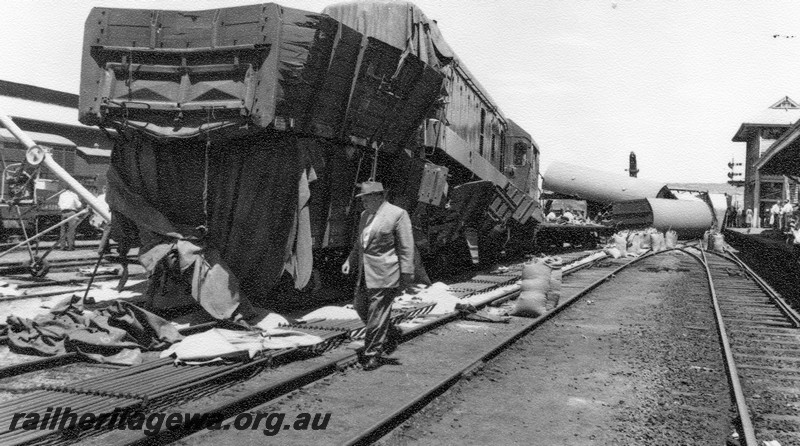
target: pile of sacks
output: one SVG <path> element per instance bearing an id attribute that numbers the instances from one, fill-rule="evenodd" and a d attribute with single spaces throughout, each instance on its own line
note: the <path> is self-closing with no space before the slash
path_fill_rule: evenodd
<path id="1" fill-rule="evenodd" d="M 563 260 L 559 257 L 546 257 L 534 259 L 524 264 L 520 284 L 521 291 L 510 314 L 515 316 L 530 317 L 540 317 L 557 306 L 560 299 L 563 270 Z"/>
<path id="2" fill-rule="evenodd" d="M 637 256 L 641 255 L 649 250 L 656 252 L 677 247 L 677 234 L 674 230 L 669 230 L 663 233 L 654 228 L 650 228 L 640 231 L 631 231 L 619 232 L 613 235 L 604 250 L 611 258 L 619 258 L 623 256 Z"/>
<path id="3" fill-rule="evenodd" d="M 708 251 L 712 251 L 720 253 L 724 253 L 724 247 L 725 243 L 723 234 L 713 228 L 711 228 L 705 232 L 701 241 L 701 248 Z"/>

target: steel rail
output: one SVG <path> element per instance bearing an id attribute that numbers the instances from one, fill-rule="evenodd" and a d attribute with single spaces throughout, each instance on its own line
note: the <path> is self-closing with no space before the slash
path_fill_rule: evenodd
<path id="1" fill-rule="evenodd" d="M 0 367 L 0 378 L 6 378 L 20 374 L 52 367 L 79 361 L 81 357 L 76 353 L 72 352 L 54 356 L 42 358 L 34 360 L 2 367 Z"/>
<path id="2" fill-rule="evenodd" d="M 82 360 L 81 356 L 78 353 L 70 352 L 54 356 L 47 357 L 8 366 L 0 367 L 0 378 L 6 378 L 29 372 L 57 366 Z M 118 379 L 121 377 L 135 375 L 143 372 L 141 365 L 138 369 L 128 368 L 103 375 L 91 379 L 92 384 L 96 384 L 111 379 Z M 217 321 L 212 321 L 178 329 L 178 332 L 184 336 L 211 328 L 217 325 Z M 149 362 L 154 367 L 158 367 L 173 361 L 170 359 L 159 359 L 161 360 Z M 85 382 L 86 381 L 81 381 L 75 385 Z M 0 298 L 0 303 L 5 299 Z"/>
<path id="3" fill-rule="evenodd" d="M 401 408 L 392 413 L 365 430 L 348 439 L 343 445 L 363 445 L 370 444 L 390 431 L 471 372 L 482 366 L 518 340 L 577 301 L 585 295 L 627 268 L 645 259 L 667 251 L 649 252 L 632 260 L 592 283 L 572 297 L 560 303 L 552 310 L 533 320 L 527 325 L 492 347 L 489 352 L 479 355 L 465 367 L 445 378 L 430 388 L 417 395 Z"/>
<path id="4" fill-rule="evenodd" d="M 145 386 L 147 392 L 135 392 L 140 395 L 147 393 L 148 399 L 151 401 L 174 395 L 182 391 L 194 388 L 217 381 L 221 378 L 250 369 L 255 365 L 251 363 L 245 366 L 221 367 L 213 371 L 193 370 L 189 373 L 179 373 L 175 376 L 167 376 L 166 373 L 175 373 L 173 368 L 165 369 L 157 377 L 147 373 L 131 373 L 123 386 L 114 388 L 120 396 L 129 395 Z M 304 371 L 278 383 L 257 389 L 244 397 L 211 409 L 208 413 L 219 413 L 230 415 L 231 408 L 247 405 L 245 401 L 262 400 L 269 395 L 269 399 L 277 397 L 302 385 L 315 381 L 340 369 L 343 365 L 355 362 L 358 353 L 353 353 L 329 362 L 313 369 Z M 84 399 L 93 395 L 87 393 L 69 393 L 70 388 L 80 392 L 89 390 L 78 386 L 89 385 L 95 390 L 99 387 L 108 388 L 101 383 L 109 383 L 109 378 L 103 376 L 98 383 L 96 379 L 86 380 L 67 387 L 63 386 L 65 390 L 55 395 L 40 395 L 34 400 L 40 404 L 69 397 Z M 460 316 L 460 312 L 456 311 L 429 324 L 422 324 L 407 332 L 404 337 L 413 336 L 440 324 Z M 107 401 L 106 403 L 97 403 L 100 409 L 113 410 L 116 406 L 116 402 Z M 617 272 L 615 271 L 597 282 L 594 286 L 598 285 Z M 139 400 L 128 400 L 127 406 L 139 404 Z M 154 441 L 152 437 L 133 441 L 144 440 L 148 443 Z M 261 360 L 267 364 L 274 358 L 265 358 Z M 506 295 L 499 295 L 493 300 L 502 299 Z M 29 404 L 35 402 L 28 399 L 22 404 Z M 476 305 L 481 307 L 487 305 L 488 301 Z M 519 290 L 512 290 L 509 294 L 518 294 Z M 491 292 L 493 290 L 484 290 L 478 294 Z M 143 401 L 143 406 L 147 405 L 149 401 Z M 635 262 L 631 262 L 620 268 L 623 268 Z M 191 432 L 182 431 L 185 436 Z M 343 326 L 350 321 L 342 321 Z M 114 393 L 110 389 L 102 391 Z M 109 375 L 118 375 L 117 371 Z M 125 372 L 119 371 L 120 376 Z M 170 436 L 176 435 L 169 432 Z"/>
<path id="5" fill-rule="evenodd" d="M 89 281 L 91 277 L 74 277 L 74 278 L 59 280 L 50 280 L 13 284 L 14 288 L 19 289 L 30 289 L 41 288 L 51 286 L 58 286 L 76 284 Z M 97 274 L 94 274 L 95 279 L 117 278 L 120 276 L 115 273 L 101 273 Z M 0 301 L 2 301 L 1 297 Z"/>
<path id="6" fill-rule="evenodd" d="M 353 352 L 327 362 L 311 369 L 300 372 L 274 383 L 266 385 L 251 391 L 236 399 L 205 410 L 206 415 L 221 415 L 226 418 L 288 393 L 300 387 L 311 383 L 331 374 L 356 361 L 359 353 Z M 164 444 L 195 432 L 186 428 L 180 428 L 172 431 L 163 431 L 154 436 L 141 437 L 128 441 L 124 441 L 114 444 L 139 445 Z M 455 311 L 429 322 L 421 324 L 402 334 L 402 339 L 405 340 L 421 334 L 431 329 L 460 317 L 461 312 Z M 519 290 L 514 290 L 507 294 L 518 294 Z M 232 370 L 226 373 L 235 373 L 241 370 Z M 501 299 L 506 295 L 500 295 L 494 300 Z M 207 381 L 215 380 L 220 377 L 213 377 Z M 342 321 L 342 324 L 347 324 L 351 321 Z M 602 283 L 603 279 L 596 284 Z M 155 395 L 161 397 L 166 395 Z"/>
<path id="7" fill-rule="evenodd" d="M 700 252 L 700 256 L 684 251 L 702 264 L 707 274 L 709 292 L 711 296 L 721 343 L 724 351 L 726 368 L 728 372 L 728 378 L 733 392 L 743 436 L 745 441 L 746 446 L 758 446 L 755 432 L 747 405 L 730 343 L 715 288 L 710 268 L 704 251 L 698 248 L 693 247 Z"/>
<path id="8" fill-rule="evenodd" d="M 724 251 L 730 258 L 717 254 L 719 256 L 733 261 L 743 269 L 754 282 L 766 293 L 779 309 L 791 322 L 796 328 L 800 328 L 800 314 L 785 301 L 781 295 L 756 273 L 741 259 L 728 249 Z"/>

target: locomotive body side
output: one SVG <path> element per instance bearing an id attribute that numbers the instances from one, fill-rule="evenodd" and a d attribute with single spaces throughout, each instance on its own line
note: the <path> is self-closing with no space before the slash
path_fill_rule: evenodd
<path id="1" fill-rule="evenodd" d="M 531 247 L 536 226 L 542 217 L 536 199 L 538 192 L 537 174 L 530 174 L 539 167 L 534 160 L 533 139 L 518 126 L 512 126 L 495 102 L 458 58 L 441 35 L 435 21 L 429 20 L 421 10 L 412 3 L 376 1 L 347 2 L 327 6 L 322 12 L 362 33 L 379 38 L 409 54 L 416 55 L 441 72 L 445 80 L 438 102 L 421 126 L 417 145 L 408 148 L 419 157 L 447 169 L 447 183 L 450 191 L 445 203 L 445 209 L 430 206 L 413 209 L 421 226 L 427 230 L 421 236 L 423 245 L 435 247 L 434 251 L 453 252 L 453 243 L 470 247 L 472 260 L 492 261 L 507 242 L 498 239 L 513 240 L 517 246 Z M 509 142 L 524 146 L 525 161 L 511 168 L 513 147 Z M 453 263 L 451 258 L 442 263 Z M 535 158 L 538 163 L 538 149 Z"/>
<path id="2" fill-rule="evenodd" d="M 410 21 L 435 39 L 412 38 L 407 47 L 389 43 L 408 22 L 402 12 L 379 2 L 363 2 L 376 16 L 361 15 L 361 26 L 335 17 L 267 4 L 202 11 L 154 11 L 94 8 L 86 22 L 79 116 L 83 123 L 116 129 L 118 133 L 109 175 L 111 208 L 138 226 L 145 252 L 173 240 L 198 240 L 217 249 L 246 295 L 264 296 L 289 271 L 297 288 L 307 287 L 312 270 L 337 264 L 337 257 L 351 246 L 360 210 L 355 195 L 358 183 L 373 178 L 385 183 L 391 201 L 407 209 L 415 221 L 415 239 L 432 258 L 450 252 L 455 243 L 464 254 L 468 242 L 499 253 L 510 231 L 532 240 L 536 207 L 532 197 L 510 182 L 502 172 L 508 161 L 508 122 L 494 103 L 449 50 L 438 32 L 416 7 L 407 10 L 415 19 Z M 429 131 L 422 123 L 445 123 L 435 140 L 424 140 Z"/>

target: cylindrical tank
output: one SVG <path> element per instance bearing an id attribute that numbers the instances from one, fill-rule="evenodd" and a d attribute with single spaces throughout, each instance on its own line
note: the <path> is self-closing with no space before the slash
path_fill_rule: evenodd
<path id="1" fill-rule="evenodd" d="M 699 237 L 712 226 L 714 220 L 710 207 L 703 201 L 694 201 L 653 198 L 641 199 L 615 203 L 612 210 L 614 219 L 618 221 L 620 227 L 626 228 L 639 228 L 654 227 L 659 231 L 674 230 L 681 239 Z"/>
<path id="2" fill-rule="evenodd" d="M 586 200 L 602 203 L 611 203 L 646 198 L 675 198 L 665 184 L 602 171 L 571 164 L 556 162 L 549 166 L 544 176 L 543 189 L 560 194 L 576 196 Z"/>

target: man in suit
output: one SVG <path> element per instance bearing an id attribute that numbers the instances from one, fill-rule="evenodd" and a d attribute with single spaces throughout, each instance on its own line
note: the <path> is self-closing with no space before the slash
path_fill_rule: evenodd
<path id="1" fill-rule="evenodd" d="M 364 209 L 360 219 L 358 236 L 348 257 L 342 266 L 342 274 L 349 274 L 354 261 L 358 266 L 358 281 L 354 303 L 355 308 L 366 327 L 362 359 L 365 371 L 379 367 L 382 353 L 393 348 L 399 331 L 390 324 L 391 305 L 395 297 L 412 284 L 414 277 L 414 246 L 411 223 L 408 213 L 403 209 L 385 201 L 383 185 L 379 182 L 369 181 L 361 184 L 361 192 L 356 196 L 361 198 Z"/>

